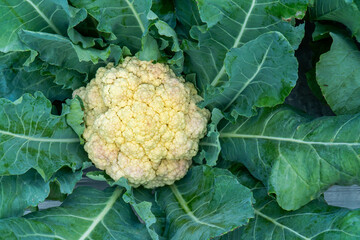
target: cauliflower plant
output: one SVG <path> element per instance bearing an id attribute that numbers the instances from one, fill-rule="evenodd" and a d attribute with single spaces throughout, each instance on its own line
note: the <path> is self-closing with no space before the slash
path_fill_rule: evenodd
<path id="1" fill-rule="evenodd" d="M 210 113 L 207 109 L 201 109 L 196 105 L 201 99 L 192 83 L 185 82 L 183 78 L 177 77 L 169 67 L 164 64 L 142 61 L 134 57 L 127 57 L 121 65 L 115 66 L 111 63 L 97 71 L 96 76 L 86 87 L 81 87 L 74 92 L 74 96 L 78 95 L 84 103 L 85 123 L 86 127 L 83 136 L 86 142 L 84 147 L 95 166 L 103 170 L 116 181 L 122 177 L 127 178 L 130 184 L 136 187 L 142 185 L 147 188 L 152 188 L 171 184 L 180 179 L 185 175 L 191 164 L 191 159 L 197 154 L 199 141 L 206 133 L 206 128 Z"/>

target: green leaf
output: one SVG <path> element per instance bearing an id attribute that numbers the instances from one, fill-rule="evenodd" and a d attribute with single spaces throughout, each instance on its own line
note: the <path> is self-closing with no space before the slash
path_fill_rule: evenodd
<path id="1" fill-rule="evenodd" d="M 87 173 L 86 176 L 87 177 L 93 180 L 98 181 L 103 181 L 107 182 L 108 185 L 109 183 L 109 186 L 113 186 L 116 185 L 116 182 L 109 176 L 103 171 L 91 171 Z"/>
<path id="2" fill-rule="evenodd" d="M 181 74 L 183 70 L 183 66 L 184 58 L 182 49 L 180 47 L 176 32 L 165 22 L 161 20 L 157 20 L 153 25 L 156 27 L 157 33 L 158 35 L 154 34 L 156 39 L 161 39 L 162 43 L 160 47 L 160 51 L 161 49 L 163 53 L 162 59 L 163 57 L 168 65 L 169 64 L 174 72 L 178 74 Z M 165 54 L 166 50 L 170 50 L 167 52 L 171 52 L 171 55 Z M 144 45 L 143 48 L 146 48 L 150 46 Z M 150 28 L 151 32 L 152 28 Z"/>
<path id="3" fill-rule="evenodd" d="M 66 121 L 69 126 L 74 130 L 79 137 L 81 145 L 82 144 L 84 144 L 84 140 L 82 137 L 82 135 L 85 129 L 84 117 L 83 106 L 82 100 L 77 96 L 75 98 L 66 100 L 66 103 L 69 108 L 69 112 L 66 116 Z"/>
<path id="4" fill-rule="evenodd" d="M 10 100 L 15 100 L 20 97 L 25 93 L 29 93 L 33 94 L 37 91 L 41 91 L 44 95 L 52 101 L 55 100 L 59 100 L 61 101 L 71 96 L 71 90 L 67 89 L 64 89 L 60 86 L 54 83 L 55 79 L 53 75 L 44 75 L 39 71 L 28 72 L 21 69 L 17 70 L 7 69 L 0 69 L 0 97 L 9 99 Z"/>
<path id="5" fill-rule="evenodd" d="M 66 167 L 61 169 L 55 173 L 53 177 L 51 178 L 51 182 L 52 182 L 56 183 L 59 187 L 60 192 L 64 194 L 71 194 L 73 191 L 77 182 L 79 182 L 82 178 L 83 172 L 82 170 L 88 167 L 89 163 L 85 162 L 84 163 L 83 168 L 79 170 L 74 172 L 70 168 Z"/>
<path id="6" fill-rule="evenodd" d="M 15 100 L 22 96 L 25 93 L 30 93 L 32 94 L 37 91 L 41 91 L 45 96 L 51 100 L 59 100 L 61 101 L 71 96 L 71 91 L 55 83 L 55 77 L 51 73 L 45 72 L 43 66 L 38 66 L 24 67 L 25 62 L 30 58 L 30 52 L 12 52 L 4 54 L 0 53 L 0 97 L 9 99 L 10 100 Z M 34 67 L 34 69 L 30 68 Z"/>
<path id="7" fill-rule="evenodd" d="M 73 194 L 69 196 L 61 206 L 29 214 L 22 218 L 10 218 L 0 220 L 0 232 L 12 237 L 21 238 L 28 235 L 31 239 L 41 239 L 45 237 L 53 239 L 116 239 L 141 240 L 150 238 L 144 225 L 140 223 L 134 214 L 130 206 L 121 199 L 122 191 L 120 188 L 110 188 L 102 191 L 86 187 L 80 187 L 75 190 Z M 12 235 L 8 235 L 10 231 Z"/>
<path id="8" fill-rule="evenodd" d="M 313 41 L 317 41 L 331 37 L 330 35 L 331 31 L 333 33 L 347 35 L 347 32 L 341 25 L 339 26 L 328 24 L 321 23 L 319 22 L 315 22 L 315 28 L 313 33 L 312 34 L 312 39 Z"/>
<path id="9" fill-rule="evenodd" d="M 191 168 L 185 178 L 168 187 L 164 187 L 157 190 L 157 201 L 160 206 L 165 212 L 169 239 L 208 239 L 223 234 L 247 223 L 249 218 L 253 217 L 253 211 L 252 207 L 253 199 L 251 193 L 248 188 L 242 186 L 232 174 L 226 170 L 217 168 L 212 168 L 205 165 Z"/>
<path id="10" fill-rule="evenodd" d="M 360 226 L 360 210 L 353 211 L 336 207 L 329 206 L 322 198 L 313 201 L 296 211 L 286 211 L 279 207 L 275 199 L 267 194 L 266 188 L 260 183 L 256 181 L 245 171 L 241 169 L 237 172 L 240 182 L 252 190 L 256 203 L 254 206 L 255 212 L 255 218 L 250 220 L 249 224 L 217 239 L 222 240 L 241 240 L 256 239 L 261 240 L 265 239 L 270 240 L 301 239 L 307 240 L 324 239 L 358 239 L 360 236 L 358 230 Z"/>
<path id="11" fill-rule="evenodd" d="M 195 0 L 175 0 L 175 6 L 176 12 L 175 12 L 178 23 L 175 29 L 176 31 L 179 35 L 180 36 L 184 38 L 190 38 L 190 30 L 193 25 L 199 25 L 203 24 L 200 18 L 200 15 L 198 10 L 197 5 Z"/>
<path id="12" fill-rule="evenodd" d="M 55 185 L 58 190 L 59 194 L 66 195 L 67 194 L 71 194 L 76 184 L 82 177 L 83 169 L 73 172 L 70 168 L 64 167 L 54 174 L 54 175 L 47 183 L 36 171 L 32 169 L 22 175 L 10 176 L 0 176 L 0 187 L 2 194 L 0 197 L 0 218 L 23 216 L 24 210 L 30 207 L 36 207 L 41 202 L 42 202 L 51 195 L 50 187 Z"/>
<path id="13" fill-rule="evenodd" d="M 165 21 L 160 20 L 158 16 L 150 10 L 151 6 L 151 1 L 130 0 L 120 1 L 109 3 L 108 1 L 100 0 L 93 1 L 87 0 L 72 0 L 73 4 L 78 7 L 83 7 L 87 9 L 90 15 L 94 17 L 99 23 L 97 28 L 100 32 L 109 33 L 108 41 L 113 43 L 128 47 L 139 58 L 146 61 L 153 60 L 168 63 L 176 73 L 181 74 L 183 66 L 183 53 L 179 45 L 176 33 Z M 154 6 L 159 12 L 161 7 L 161 2 L 156 2 Z"/>
<path id="14" fill-rule="evenodd" d="M 229 122 L 220 130 L 220 140 L 224 159 L 243 163 L 255 177 L 262 181 L 267 188 L 269 193 L 275 193 L 280 206 L 287 210 L 295 210 L 316 198 L 329 187 L 336 183 L 342 185 L 359 184 L 359 172 L 360 166 L 359 162 L 360 144 L 359 140 L 360 126 L 360 115 L 348 116 L 320 117 L 314 120 L 287 107 L 272 109 L 263 109 L 257 116 L 250 118 L 241 118 L 234 124 Z"/>
<path id="15" fill-rule="evenodd" d="M 50 190 L 49 183 L 45 182 L 41 176 L 34 170 L 30 170 L 23 175 L 11 176 L 0 176 L 0 188 L 2 193 L 0 197 L 0 218 L 4 218 L 14 216 L 19 216 L 23 215 L 25 209 L 30 206 L 37 206 L 39 202 L 44 201 L 49 194 Z"/>
<path id="16" fill-rule="evenodd" d="M 215 166 L 219 156 L 221 149 L 219 138 L 219 133 L 217 130 L 217 126 L 221 119 L 222 120 L 224 116 L 223 115 L 219 109 L 214 108 L 212 111 L 211 118 L 211 122 L 208 126 L 207 133 L 206 137 L 200 140 L 199 145 L 199 150 L 198 154 L 192 159 L 197 163 L 202 164 L 202 163 L 204 159 L 206 160 L 206 164 L 210 166 Z"/>
<path id="17" fill-rule="evenodd" d="M 95 18 L 98 22 L 97 29 L 101 32 L 108 33 L 111 35 L 108 39 L 113 43 L 128 47 L 133 52 L 137 52 L 141 47 L 141 39 L 145 31 L 147 31 L 149 21 L 147 17 L 151 7 L 151 0 L 127 0 L 121 1 L 91 0 L 71 0 L 70 2 L 75 6 L 79 8 L 85 8 L 91 16 Z"/>
<path id="18" fill-rule="evenodd" d="M 187 63 L 188 71 L 197 73 L 198 81 L 198 86 L 202 93 L 209 84 L 216 86 L 220 86 L 229 79 L 226 74 L 225 60 L 226 54 L 233 48 L 239 48 L 248 42 L 255 39 L 262 34 L 274 31 L 281 32 L 286 38 L 294 49 L 298 47 L 304 34 L 304 30 L 303 25 L 295 27 L 288 22 L 290 17 L 295 18 L 298 12 L 305 12 L 308 2 L 307 0 L 295 1 L 288 1 L 284 0 L 259 3 L 255 0 L 200 0 L 198 4 L 202 21 L 206 22 L 208 26 L 193 26 L 191 30 L 191 37 L 198 41 L 197 45 L 188 41 L 184 41 L 185 52 L 189 55 L 189 60 Z M 279 11 L 282 7 L 283 11 Z"/>
<path id="19" fill-rule="evenodd" d="M 161 209 L 156 200 L 156 192 L 151 189 L 146 189 L 141 187 L 139 188 L 133 188 L 133 197 L 137 203 L 146 203 L 143 204 L 145 211 L 142 211 L 143 217 L 141 217 L 143 222 L 146 224 L 149 233 L 153 239 L 158 239 L 163 240 L 167 239 L 163 235 L 165 234 L 166 228 L 165 230 L 166 224 L 166 217 L 165 212 Z M 134 209 L 140 218 L 139 210 Z M 151 204 L 151 208 L 149 212 L 148 208 L 149 209 L 147 204 Z M 147 212 L 150 214 L 145 218 Z"/>
<path id="20" fill-rule="evenodd" d="M 69 89 L 74 90 L 84 86 L 88 79 L 88 75 L 86 74 L 80 73 L 74 70 L 59 67 L 51 65 L 49 65 L 44 69 L 43 68 L 42 72 L 48 72 L 49 75 L 53 75 L 55 78 L 54 82 L 58 85 L 62 86 L 63 89 Z M 70 98 L 71 96 L 67 97 Z"/>
<path id="21" fill-rule="evenodd" d="M 312 69 L 306 73 L 306 77 L 308 86 L 313 94 L 323 103 L 326 104 L 326 101 L 316 80 L 316 69 L 314 68 Z"/>
<path id="22" fill-rule="evenodd" d="M 152 0 L 152 4 L 151 9 L 161 20 L 167 23 L 170 27 L 174 29 L 176 25 L 176 20 L 175 13 L 174 4 L 172 1 L 164 0 Z"/>
<path id="23" fill-rule="evenodd" d="M 298 77 L 298 65 L 292 48 L 289 43 L 281 33 L 274 32 L 264 34 L 253 40 L 246 43 L 240 48 L 233 48 L 227 54 L 225 60 L 225 69 L 229 76 L 229 80 L 225 82 L 220 88 L 213 88 L 218 84 L 213 84 L 207 87 L 204 98 L 205 98 L 203 105 L 211 104 L 225 112 L 229 112 L 235 119 L 238 115 L 247 116 L 251 116 L 256 113 L 256 108 L 261 107 L 271 107 L 284 102 L 285 98 L 289 95 L 292 89 L 295 85 Z"/>
<path id="24" fill-rule="evenodd" d="M 97 32 L 93 38 L 93 34 L 88 33 L 89 29 L 85 29 L 86 33 L 86 36 L 83 35 L 76 30 L 74 29 L 85 30 L 81 28 L 82 24 L 86 24 L 87 18 L 87 11 L 84 9 L 77 9 L 70 6 L 69 9 L 69 13 L 71 17 L 69 22 L 69 26 L 67 31 L 68 35 L 68 36 L 74 44 L 78 44 L 82 46 L 84 48 L 88 48 L 93 47 L 98 43 L 104 41 L 98 36 Z"/>
<path id="25" fill-rule="evenodd" d="M 120 178 L 115 184 L 123 187 L 127 190 L 123 195 L 123 200 L 127 203 L 131 204 L 131 205 L 138 216 L 145 224 L 149 234 L 153 240 L 158 240 L 159 238 L 157 233 L 152 225 L 158 221 L 152 211 L 152 205 L 154 204 L 154 200 L 153 200 L 155 196 L 149 195 L 149 190 L 142 189 L 142 191 L 137 190 L 136 192 L 139 193 L 137 199 L 134 194 L 134 189 L 130 186 L 125 178 Z"/>
<path id="26" fill-rule="evenodd" d="M 295 239 L 358 239 L 360 236 L 358 229 L 360 228 L 360 210 L 353 211 L 330 206 L 322 199 L 314 201 L 296 211 L 290 212 L 282 210 L 278 205 L 275 200 L 269 197 L 264 189 L 259 189 L 253 191 L 257 204 L 254 206 L 255 210 L 255 219 L 252 219 L 249 225 L 244 228 L 240 239 L 272 239 L 276 240 Z"/>
<path id="27" fill-rule="evenodd" d="M 51 103 L 40 92 L 36 92 L 34 96 L 26 94 L 14 102 L 4 99 L 0 99 L 0 115 L 3 116 L 0 121 L 0 175 L 17 175 L 25 173 L 31 168 L 35 168 L 46 181 L 59 169 L 64 166 L 68 166 L 74 170 L 80 168 L 84 160 L 88 158 L 79 143 L 79 138 L 66 123 L 64 115 L 59 116 L 51 115 Z"/>
<path id="28" fill-rule="evenodd" d="M 81 73 L 86 73 L 92 76 L 99 67 L 105 65 L 106 60 L 115 61 L 115 65 L 120 59 L 121 53 L 121 49 L 119 46 L 111 45 L 103 50 L 93 49 L 95 48 L 88 49 L 84 49 L 78 45 L 73 44 L 68 38 L 53 34 L 38 32 L 34 32 L 23 30 L 19 32 L 20 39 L 32 49 L 37 51 L 41 60 L 52 65 L 58 66 L 63 68 L 75 70 Z M 115 53 L 115 56 L 110 55 Z"/>
<path id="29" fill-rule="evenodd" d="M 343 24 L 348 27 L 357 40 L 360 41 L 360 24 L 359 26 L 360 18 L 360 9 L 359 11 L 360 3 L 358 0 L 353 1 L 345 0 L 314 0 L 314 6 L 310 9 L 309 13 L 311 19 L 316 20 L 327 20 L 339 22 Z"/>
<path id="30" fill-rule="evenodd" d="M 354 42 L 350 39 L 338 34 L 330 33 L 333 40 L 330 51 L 321 55 L 320 60 L 316 65 L 316 79 L 327 102 L 336 115 L 347 114 L 355 114 L 360 112 L 360 71 L 358 67 L 360 64 L 360 53 Z"/>
<path id="31" fill-rule="evenodd" d="M 21 42 L 18 36 L 18 32 L 22 30 L 39 31 L 58 34 L 58 35 L 67 36 L 67 30 L 71 31 L 73 36 L 77 34 L 73 28 L 75 24 L 85 19 L 87 14 L 84 11 L 72 9 L 68 4 L 66 0 L 50 0 L 46 1 L 36 0 L 0 0 L 0 15 L 2 16 L 0 20 L 0 32 L 2 33 L 0 37 L 0 51 L 4 52 L 29 50 L 29 48 Z"/>
<path id="32" fill-rule="evenodd" d="M 123 177 L 116 181 L 115 181 L 103 171 L 91 171 L 93 172 L 88 172 L 86 176 L 94 180 L 99 181 L 105 181 L 111 186 L 120 186 L 125 188 L 126 192 L 124 193 L 122 198 L 125 202 L 130 204 L 137 215 L 145 224 L 149 234 L 153 240 L 158 240 L 159 237 L 153 226 L 157 221 L 155 216 L 152 211 L 155 203 L 154 198 L 147 189 L 142 188 L 134 189 L 129 185 L 127 180 Z M 138 193 L 136 198 L 134 194 L 135 190 Z"/>
<path id="33" fill-rule="evenodd" d="M 140 59 L 145 61 L 156 60 L 161 59 L 161 53 L 159 49 L 158 44 L 155 38 L 148 34 L 141 39 L 142 47 L 138 53 L 137 51 L 136 57 Z"/>

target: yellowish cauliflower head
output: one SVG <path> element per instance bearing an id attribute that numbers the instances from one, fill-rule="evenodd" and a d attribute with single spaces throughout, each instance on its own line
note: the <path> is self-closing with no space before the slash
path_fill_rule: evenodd
<path id="1" fill-rule="evenodd" d="M 209 111 L 195 106 L 201 99 L 193 85 L 176 76 L 168 66 L 158 63 L 154 64 L 147 61 L 141 61 L 134 57 L 127 57 L 122 64 L 116 66 L 109 64 L 103 68 L 99 68 L 94 79 L 85 87 L 77 89 L 73 94 L 78 96 L 83 100 L 85 109 L 85 122 L 86 126 L 83 136 L 86 142 L 85 149 L 95 166 L 103 170 L 116 181 L 121 177 L 127 178 L 131 185 L 136 186 L 142 185 L 147 188 L 152 188 L 171 184 L 175 181 L 181 179 L 186 173 L 191 164 L 191 160 L 196 154 L 198 150 L 198 142 L 206 133 L 207 122 L 210 116 Z"/>

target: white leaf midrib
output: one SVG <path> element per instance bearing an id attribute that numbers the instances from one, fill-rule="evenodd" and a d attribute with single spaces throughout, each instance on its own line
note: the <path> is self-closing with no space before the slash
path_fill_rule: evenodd
<path id="1" fill-rule="evenodd" d="M 132 2 L 131 4 L 129 1 L 130 0 L 125 0 L 133 14 L 137 21 L 142 32 L 143 33 L 145 32 L 145 28 L 140 18 L 138 13 L 134 7 Z"/>
<path id="2" fill-rule="evenodd" d="M 245 30 L 251 14 L 256 4 L 256 0 L 252 0 L 251 6 L 250 6 L 249 10 L 246 15 L 242 26 L 236 39 L 235 40 L 233 45 L 232 48 L 238 47 L 238 43 L 239 44 L 241 40 Z M 219 82 L 221 78 L 225 73 L 225 66 L 224 61 L 222 67 L 211 83 L 212 86 L 216 86 Z"/>
<path id="3" fill-rule="evenodd" d="M 190 218 L 191 219 L 198 224 L 204 225 L 209 227 L 216 228 L 224 230 L 224 228 L 218 226 L 213 224 L 204 222 L 197 218 L 193 213 L 182 196 L 175 184 L 171 185 L 170 184 L 170 188 L 181 207 Z"/>
<path id="4" fill-rule="evenodd" d="M 255 214 L 263 218 L 277 226 L 283 229 L 285 229 L 294 234 L 302 239 L 307 240 L 311 240 L 311 238 L 308 238 L 299 233 L 292 229 L 276 221 L 276 219 L 271 218 L 271 217 L 264 214 L 258 210 L 256 209 L 254 209 Z"/>
<path id="5" fill-rule="evenodd" d="M 241 89 L 239 89 L 235 96 L 233 98 L 227 105 L 223 110 L 224 111 L 226 111 L 240 95 L 248 86 L 257 76 L 260 72 L 266 60 L 269 53 L 270 48 L 272 44 L 272 42 L 271 42 L 266 50 L 260 63 L 257 67 L 255 72 L 254 72 L 253 76 L 250 77 L 245 83 Z"/>
<path id="6" fill-rule="evenodd" d="M 290 138 L 278 137 L 262 135 L 243 134 L 233 133 L 220 133 L 220 138 L 235 138 L 256 139 L 260 139 L 277 141 L 290 142 L 301 144 L 311 145 L 315 145 L 336 146 L 360 146 L 360 143 L 346 142 L 329 142 L 311 141 L 307 141 L 298 139 Z"/>
<path id="7" fill-rule="evenodd" d="M 99 222 L 103 220 L 106 215 L 110 210 L 112 208 L 116 201 L 120 196 L 122 192 L 122 189 L 118 188 L 116 188 L 112 195 L 107 202 L 104 208 L 99 214 L 98 216 L 94 218 L 92 223 L 89 227 L 83 234 L 79 239 L 79 240 L 83 240 L 90 236 L 90 235 L 94 229 L 95 229 Z"/>
<path id="8" fill-rule="evenodd" d="M 3 135 L 5 135 L 10 136 L 15 138 L 24 139 L 28 141 L 39 142 L 51 142 L 68 143 L 75 143 L 81 141 L 77 138 L 45 138 L 35 137 L 19 134 L 13 133 L 8 131 L 0 130 L 0 136 Z"/>
<path id="9" fill-rule="evenodd" d="M 53 31 L 59 35 L 62 35 L 60 31 L 52 22 L 38 7 L 38 6 L 34 4 L 31 0 L 24 0 L 32 6 L 35 10 L 46 22 L 51 28 Z"/>

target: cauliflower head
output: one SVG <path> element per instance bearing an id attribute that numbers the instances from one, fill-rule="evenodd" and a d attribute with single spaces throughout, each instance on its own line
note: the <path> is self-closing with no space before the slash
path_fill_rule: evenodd
<path id="1" fill-rule="evenodd" d="M 86 127 L 83 136 L 86 142 L 84 147 L 95 166 L 103 170 L 116 181 L 122 177 L 127 178 L 130 184 L 135 187 L 142 185 L 147 188 L 152 188 L 171 184 L 180 179 L 186 174 L 191 164 L 191 159 L 197 154 L 199 141 L 206 133 L 206 128 L 210 113 L 207 109 L 201 109 L 196 105 L 201 99 L 192 83 L 185 82 L 183 78 L 177 76 L 167 65 L 148 61 L 142 61 L 134 57 L 127 57 L 122 64 L 115 66 L 110 63 L 105 67 L 99 68 L 94 79 L 86 86 L 75 90 L 73 96 L 78 95 L 84 103 L 84 118 Z"/>

